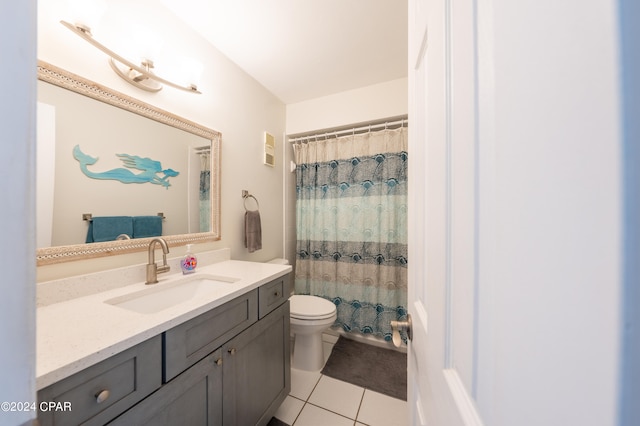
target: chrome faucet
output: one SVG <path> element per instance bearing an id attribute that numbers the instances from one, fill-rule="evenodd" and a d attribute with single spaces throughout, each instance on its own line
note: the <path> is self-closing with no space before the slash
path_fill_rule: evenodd
<path id="1" fill-rule="evenodd" d="M 148 251 L 148 262 L 146 272 L 146 284 L 153 284 L 158 283 L 157 274 L 167 272 L 171 269 L 167 264 L 167 260 L 166 256 L 169 252 L 167 244 L 165 240 L 161 238 L 155 238 L 150 241 Z M 154 257 L 155 252 L 154 251 L 156 243 L 160 244 L 163 252 L 163 264 L 160 266 L 156 265 Z"/>

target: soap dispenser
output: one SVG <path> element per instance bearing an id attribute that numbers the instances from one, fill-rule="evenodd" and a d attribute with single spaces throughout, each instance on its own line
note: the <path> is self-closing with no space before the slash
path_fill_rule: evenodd
<path id="1" fill-rule="evenodd" d="M 184 275 L 189 274 L 195 272 L 197 264 L 197 260 L 196 256 L 192 252 L 192 244 L 186 244 L 186 252 L 185 256 L 181 259 L 181 268 Z"/>

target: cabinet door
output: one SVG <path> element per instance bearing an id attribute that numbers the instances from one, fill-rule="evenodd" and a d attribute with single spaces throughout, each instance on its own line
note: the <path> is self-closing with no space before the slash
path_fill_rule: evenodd
<path id="1" fill-rule="evenodd" d="M 223 416 L 225 425 L 266 425 L 290 391 L 290 372 L 289 301 L 269 314 L 223 346 Z"/>
<path id="2" fill-rule="evenodd" d="M 130 426 L 135 425 L 187 425 L 222 426 L 222 361 L 221 350 L 219 349 L 176 377 L 147 398 L 113 421 L 110 425 Z"/>

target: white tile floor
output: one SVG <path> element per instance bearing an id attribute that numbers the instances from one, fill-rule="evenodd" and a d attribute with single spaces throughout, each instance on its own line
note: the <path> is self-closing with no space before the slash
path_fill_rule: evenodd
<path id="1" fill-rule="evenodd" d="M 407 402 L 397 399 L 322 375 L 320 372 L 308 372 L 291 368 L 291 392 L 275 414 L 276 418 L 292 426 L 343 426 L 365 425 L 372 426 L 407 426 L 408 422 Z M 323 334 L 325 357 L 325 362 L 338 337 Z"/>

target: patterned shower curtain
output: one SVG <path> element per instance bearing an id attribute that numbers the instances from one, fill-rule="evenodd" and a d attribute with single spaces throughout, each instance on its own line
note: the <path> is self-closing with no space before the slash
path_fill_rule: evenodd
<path id="1" fill-rule="evenodd" d="M 309 294 L 324 297 L 337 305 L 337 325 L 350 332 L 355 331 L 379 336 L 388 341 L 392 338 L 390 320 L 406 320 L 407 288 L 407 129 L 400 128 L 294 144 L 294 153 L 297 165 L 297 199 L 296 203 L 297 251 L 295 274 L 295 289 L 297 294 Z"/>

